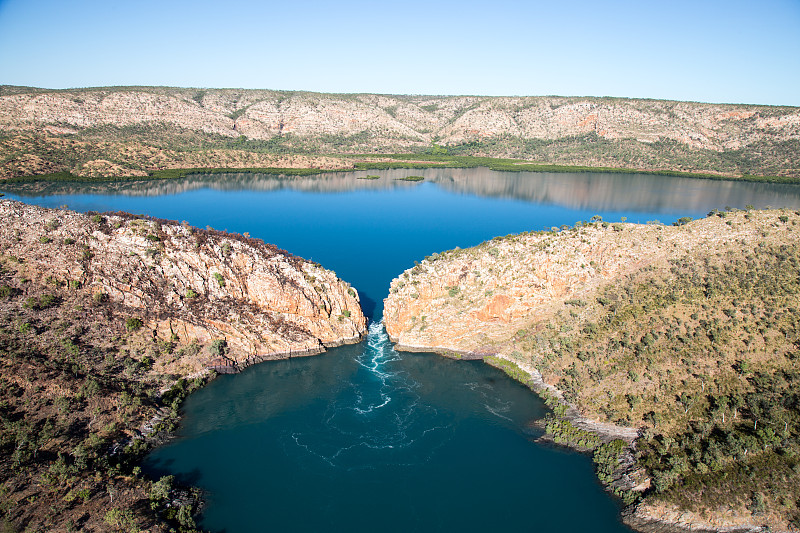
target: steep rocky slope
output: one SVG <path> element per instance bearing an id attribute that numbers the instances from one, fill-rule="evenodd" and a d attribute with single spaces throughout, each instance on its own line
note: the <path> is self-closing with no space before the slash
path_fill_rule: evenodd
<path id="1" fill-rule="evenodd" d="M 367 328 L 356 291 L 332 272 L 251 238 L 128 215 L 87 215 L 0 200 L 0 527 L 5 531 L 108 531 L 112 530 L 193 531 L 199 495 L 192 490 L 175 486 L 173 479 L 149 480 L 138 465 L 149 444 L 176 425 L 181 399 L 207 379 L 210 367 L 225 373 L 265 359 L 312 354 L 338 344 L 358 341 Z"/>
<path id="2" fill-rule="evenodd" d="M 548 421 L 548 430 L 556 440 L 599 450 L 601 478 L 629 503 L 639 502 L 627 519 L 638 527 L 661 523 L 716 530 L 727 527 L 751 529 L 767 526 L 783 531 L 800 524 L 800 409 L 796 393 L 800 378 L 800 214 L 788 210 L 712 213 L 708 218 L 673 227 L 591 221 L 566 230 L 500 237 L 475 248 L 434 254 L 393 281 L 385 304 L 384 319 L 387 331 L 400 349 L 440 351 L 458 357 L 486 357 L 544 394 L 562 418 Z M 615 436 L 634 443 L 631 455 L 619 448 L 596 447 Z M 617 467 L 625 462 L 632 477 L 621 479 Z"/>
<path id="3" fill-rule="evenodd" d="M 188 89 L 147 87 L 79 89 L 60 91 L 14 87 L 0 87 L 0 129 L 6 136 L 1 145 L 2 176 L 69 170 L 78 175 L 132 175 L 157 168 L 291 166 L 297 162 L 267 153 L 403 152 L 424 150 L 434 141 L 458 153 L 525 158 L 563 164 L 797 176 L 800 171 L 797 153 L 800 136 L 800 112 L 798 108 L 603 98 L 436 96 L 347 95 L 298 92 L 221 89 Z M 332 159 L 316 164 L 340 169 Z"/>

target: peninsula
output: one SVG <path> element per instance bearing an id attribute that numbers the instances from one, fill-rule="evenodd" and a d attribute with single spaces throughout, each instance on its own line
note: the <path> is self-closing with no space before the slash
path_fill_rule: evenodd
<path id="1" fill-rule="evenodd" d="M 0 431 L 3 526 L 32 530 L 102 531 L 117 528 L 155 531 L 192 530 L 199 497 L 195 491 L 175 486 L 171 477 L 148 481 L 137 466 L 147 448 L 176 426 L 181 400 L 216 372 L 233 372 L 261 360 L 319 353 L 328 347 L 358 342 L 367 330 L 356 289 L 320 266 L 250 237 L 123 213 L 84 214 L 0 200 Z"/>
<path id="2" fill-rule="evenodd" d="M 800 327 L 800 213 L 787 210 L 712 211 L 704 220 L 680 219 L 675 226 L 606 223 L 598 218 L 545 232 L 498 237 L 479 246 L 433 254 L 392 281 L 384 312 L 385 327 L 399 350 L 436 351 L 457 358 L 483 358 L 541 393 L 556 414 L 545 423 L 550 439 L 594 452 L 600 478 L 629 505 L 625 521 L 643 531 L 663 531 L 662 526 L 719 531 L 787 531 L 800 525 L 800 412 L 798 406 Z"/>

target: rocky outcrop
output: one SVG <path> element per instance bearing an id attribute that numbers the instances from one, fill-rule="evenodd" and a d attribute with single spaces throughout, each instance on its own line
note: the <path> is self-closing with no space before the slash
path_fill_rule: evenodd
<path id="1" fill-rule="evenodd" d="M 202 351 L 181 374 L 210 367 L 228 371 L 265 359 L 320 353 L 327 347 L 359 341 L 367 327 L 356 290 L 324 268 L 257 240 L 234 234 L 194 228 L 186 224 L 133 216 L 128 214 L 86 215 L 68 211 L 47 209 L 4 200 L 0 204 L 0 241 L 4 254 L 25 262 L 30 272 L 53 283 L 92 293 L 95 299 L 117 305 L 138 317 L 157 337 L 205 344 L 223 340 L 211 354 Z"/>
<path id="2" fill-rule="evenodd" d="M 758 243 L 762 234 L 773 225 L 778 215 L 770 214 L 744 224 L 741 214 L 736 224 L 719 217 L 712 217 L 684 226 L 595 222 L 579 224 L 572 228 L 499 237 L 475 247 L 433 254 L 392 281 L 389 296 L 385 299 L 384 322 L 390 338 L 401 348 L 415 349 L 419 348 L 492 355 L 503 349 L 503 341 L 533 322 L 544 322 L 564 307 L 564 302 L 593 296 L 599 287 L 644 269 L 668 264 L 669 260 L 687 256 L 693 250 L 712 250 L 732 241 Z"/>
<path id="3" fill-rule="evenodd" d="M 752 516 L 742 517 L 735 516 L 718 518 L 706 516 L 702 516 L 676 506 L 659 502 L 654 504 L 641 505 L 627 510 L 623 514 L 623 522 L 635 529 L 644 533 L 684 533 L 688 532 L 703 533 L 755 533 L 771 531 L 768 527 L 755 524 Z"/>
<path id="4" fill-rule="evenodd" d="M 621 225 L 604 227 L 599 224 L 577 232 L 524 234 L 492 240 L 474 248 L 432 255 L 394 280 L 385 303 L 384 320 L 390 338 L 402 348 L 424 348 L 493 354 L 498 351 L 494 345 L 534 320 L 541 320 L 550 315 L 567 299 L 581 297 L 604 283 L 641 268 L 658 259 L 663 260 L 672 250 L 682 253 L 699 240 L 676 227 Z"/>

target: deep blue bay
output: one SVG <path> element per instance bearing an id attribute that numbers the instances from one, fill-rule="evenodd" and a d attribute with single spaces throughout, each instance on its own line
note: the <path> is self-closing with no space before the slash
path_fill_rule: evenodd
<path id="1" fill-rule="evenodd" d="M 380 180 L 359 180 L 368 172 L 328 174 L 307 178 L 282 178 L 243 174 L 103 185 L 52 184 L 37 192 L 4 189 L 8 198 L 53 207 L 65 205 L 78 211 L 129 211 L 252 235 L 328 267 L 356 287 L 373 322 L 365 342 L 333 349 L 322 355 L 256 365 L 237 375 L 221 376 L 187 399 L 179 437 L 150 453 L 146 467 L 155 475 L 172 474 L 207 491 L 207 505 L 200 526 L 230 533 L 257 531 L 510 531 L 612 532 L 629 531 L 619 520 L 617 503 L 599 487 L 589 457 L 533 442 L 540 433 L 533 423 L 547 412 L 534 393 L 479 361 L 455 361 L 428 354 L 394 352 L 381 326 L 382 303 L 392 278 L 433 252 L 474 245 L 498 235 L 570 225 L 598 214 L 608 221 L 671 222 L 683 216 L 700 217 L 712 209 L 774 206 L 800 208 L 800 187 L 637 175 L 501 173 L 476 168 L 369 172 L 382 175 Z M 396 181 L 394 177 L 425 175 L 422 183 Z"/>

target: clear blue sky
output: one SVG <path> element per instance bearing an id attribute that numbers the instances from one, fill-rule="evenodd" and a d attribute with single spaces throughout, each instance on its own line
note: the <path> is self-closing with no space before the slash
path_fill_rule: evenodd
<path id="1" fill-rule="evenodd" d="M 151 85 L 260 88 L 336 92 L 371 92 L 401 94 L 560 95 L 612 96 L 800 106 L 800 0 L 678 0 L 666 2 L 612 0 L 514 1 L 356 1 L 323 2 L 312 0 L 254 1 L 84 0 L 0 0 L 0 84 L 58 88 L 112 85 Z"/>

